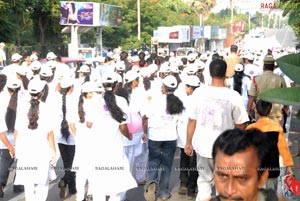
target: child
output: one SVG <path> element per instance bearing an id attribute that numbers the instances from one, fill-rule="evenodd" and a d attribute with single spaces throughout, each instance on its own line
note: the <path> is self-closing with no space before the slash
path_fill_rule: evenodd
<path id="1" fill-rule="evenodd" d="M 272 107 L 272 103 L 261 100 L 258 100 L 256 104 L 256 111 L 259 116 L 259 118 L 256 123 L 251 124 L 245 129 L 250 129 L 254 128 L 259 129 L 263 132 L 267 134 L 268 140 L 271 145 L 271 149 L 269 153 L 269 157 L 266 157 L 267 161 L 266 162 L 269 169 L 269 175 L 268 180 L 265 187 L 270 188 L 277 191 L 278 180 L 277 179 L 280 173 L 279 164 L 279 153 L 282 157 L 284 166 L 288 167 L 287 168 L 287 173 L 292 176 L 293 174 L 291 167 L 294 165 L 292 157 L 287 143 L 284 134 L 283 129 L 280 124 L 272 120 L 268 116 Z"/>

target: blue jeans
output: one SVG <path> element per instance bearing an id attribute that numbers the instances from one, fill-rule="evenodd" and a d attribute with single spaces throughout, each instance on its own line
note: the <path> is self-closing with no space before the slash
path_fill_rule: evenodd
<path id="1" fill-rule="evenodd" d="M 169 197 L 171 196 L 169 187 L 169 183 L 174 156 L 176 150 L 177 142 L 176 140 L 172 141 L 155 141 L 149 140 L 148 145 L 149 151 L 148 162 L 147 175 L 148 183 L 146 187 L 147 188 L 149 184 L 153 183 L 154 182 L 159 185 L 158 186 L 159 192 L 159 197 Z M 159 169 L 160 171 L 160 177 L 158 177 Z"/>

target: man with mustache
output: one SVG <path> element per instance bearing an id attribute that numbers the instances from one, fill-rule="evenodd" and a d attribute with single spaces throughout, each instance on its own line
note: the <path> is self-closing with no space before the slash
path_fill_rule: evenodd
<path id="1" fill-rule="evenodd" d="M 254 129 L 245 131 L 240 129 L 229 129 L 222 133 L 216 140 L 213 147 L 213 153 L 212 153 L 214 165 L 214 182 L 218 195 L 207 200 L 208 201 L 227 201 L 231 200 L 246 201 L 260 201 L 271 200 L 273 201 L 284 200 L 271 189 L 262 189 L 268 178 L 269 173 L 264 163 L 267 154 L 269 150 L 265 135 L 258 130 Z"/>

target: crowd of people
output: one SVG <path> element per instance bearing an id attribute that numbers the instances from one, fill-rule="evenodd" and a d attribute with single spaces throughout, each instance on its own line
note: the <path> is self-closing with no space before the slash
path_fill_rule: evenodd
<path id="1" fill-rule="evenodd" d="M 169 200 L 171 195 L 169 182 L 176 148 L 180 148 L 180 187 L 177 192 L 193 200 L 222 200 L 226 199 L 249 200 L 256 200 L 266 192 L 262 188 L 277 191 L 279 171 L 279 156 L 283 157 L 283 165 L 287 170 L 287 174 L 293 175 L 293 161 L 284 134 L 285 117 L 290 115 L 289 107 L 263 101 L 257 98 L 260 93 L 272 88 L 293 86 L 293 82 L 276 67 L 275 59 L 285 54 L 283 50 L 263 52 L 263 51 L 239 50 L 237 45 L 232 45 L 228 54 L 191 52 L 179 61 L 174 54 L 163 57 L 147 52 L 139 52 L 138 56 L 132 57 L 125 51 L 102 58 L 95 65 L 88 61 L 73 68 L 61 62 L 58 56 L 53 52 L 48 53 L 45 61 L 40 60 L 39 55 L 34 53 L 25 60 L 19 53 L 12 54 L 12 63 L 4 67 L 0 75 L 0 147 L 0 197 L 4 196 L 5 188 L 9 174 L 9 168 L 16 160 L 14 186 L 24 188 L 26 200 L 39 201 L 47 199 L 49 183 L 57 178 L 54 171 L 63 171 L 63 175 L 58 181 L 59 194 L 61 198 L 76 194 L 76 200 L 101 200 L 122 201 L 126 200 L 126 191 L 144 184 L 144 196 L 147 201 L 160 201 Z M 214 185 L 219 195 L 212 198 Z M 59 167 L 57 161 L 61 157 L 63 167 Z M 251 168 L 261 168 L 255 174 Z"/>

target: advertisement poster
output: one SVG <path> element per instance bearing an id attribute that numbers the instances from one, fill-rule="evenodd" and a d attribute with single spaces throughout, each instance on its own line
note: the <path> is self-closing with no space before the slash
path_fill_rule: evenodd
<path id="1" fill-rule="evenodd" d="M 94 12 L 94 4 L 90 2 L 67 2 L 61 1 L 60 4 L 60 25 L 76 25 L 93 26 L 94 24 L 94 16 L 93 18 Z"/>
<path id="2" fill-rule="evenodd" d="M 102 26 L 113 27 L 120 26 L 122 21 L 122 9 L 121 7 L 107 4 L 102 4 L 101 2 L 100 7 L 100 25 Z"/>

